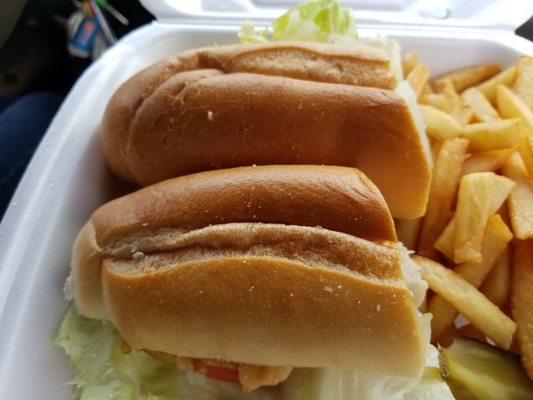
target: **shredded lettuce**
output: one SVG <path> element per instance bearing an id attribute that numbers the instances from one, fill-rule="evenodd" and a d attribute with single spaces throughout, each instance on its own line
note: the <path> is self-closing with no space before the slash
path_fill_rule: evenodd
<path id="1" fill-rule="evenodd" d="M 107 322 L 85 318 L 78 313 L 75 308 L 71 307 L 65 316 L 58 333 L 55 343 L 65 349 L 66 353 L 70 355 L 75 377 L 71 383 L 77 387 L 75 394 L 83 400 L 107 399 L 112 400 L 132 399 L 157 398 L 153 396 L 163 393 L 172 393 L 178 379 L 176 368 L 171 363 L 156 360 L 143 352 L 124 353 L 122 349 L 122 341 L 113 326 Z"/>
<path id="2" fill-rule="evenodd" d="M 280 400 L 287 400 L 431 400 L 455 400 L 448 386 L 440 375 L 438 360 L 438 350 L 434 347 L 429 345 L 426 361 L 426 368 L 421 379 L 382 375 L 372 375 L 331 368 L 305 368 L 295 369 L 288 380 L 280 386 Z"/>
<path id="3" fill-rule="evenodd" d="M 432 400 L 436 399 L 441 400 L 454 400 L 454 397 L 448 385 L 441 376 L 439 362 L 439 353 L 436 347 L 430 345 L 426 357 L 426 368 L 422 378 L 414 388 L 410 392 L 406 393 L 402 400 Z"/>
<path id="4" fill-rule="evenodd" d="M 268 29 L 264 29 L 260 31 L 256 31 L 255 27 L 251 22 L 247 21 L 242 26 L 239 32 L 238 31 L 238 36 L 241 42 L 245 43 L 252 42 L 256 43 L 269 42 L 269 34 Z"/>
<path id="5" fill-rule="evenodd" d="M 61 346 L 70 357 L 75 377 L 70 383 L 76 387 L 75 395 L 82 400 L 230 400 L 263 400 L 272 399 L 272 389 L 261 389 L 248 394 L 243 394 L 239 385 L 213 380 L 192 371 L 185 372 L 180 370 L 172 363 L 155 359 L 144 352 L 135 350 L 124 354 L 122 340 L 113 326 L 108 322 L 86 318 L 78 313 L 74 306 L 70 306 L 59 329 L 55 344 Z"/>
<path id="6" fill-rule="evenodd" d="M 375 376 L 332 368 L 296 368 L 287 381 L 280 385 L 278 389 L 266 388 L 243 394 L 239 385 L 214 380 L 192 371 L 185 372 L 178 369 L 172 363 L 155 359 L 143 352 L 134 350 L 124 354 L 122 340 L 113 326 L 108 322 L 90 319 L 80 315 L 72 305 L 67 312 L 60 327 L 55 343 L 63 348 L 70 357 L 75 377 L 71 384 L 76 386 L 75 395 L 84 400 L 270 400 L 371 400 L 389 399 L 406 400 L 424 400 L 428 399 L 453 400 L 447 385 L 435 371 L 438 366 L 438 351 L 431 346 L 426 363 L 428 368 L 422 379 L 385 376 Z"/>
<path id="7" fill-rule="evenodd" d="M 355 41 L 358 37 L 356 29 L 354 12 L 349 8 L 341 7 L 338 0 L 312 0 L 307 2 L 297 5 L 281 16 L 275 19 L 272 24 L 272 33 L 270 36 L 268 30 L 256 31 L 252 23 L 248 22 L 243 25 L 238 35 L 242 42 L 291 41 L 310 41 L 328 43 L 343 43 Z"/>

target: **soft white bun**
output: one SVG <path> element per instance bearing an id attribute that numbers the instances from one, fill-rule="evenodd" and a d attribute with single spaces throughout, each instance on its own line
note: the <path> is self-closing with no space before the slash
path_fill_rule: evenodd
<path id="1" fill-rule="evenodd" d="M 401 89 L 397 92 L 399 68 L 397 43 L 390 41 L 383 44 L 383 49 L 363 45 L 330 45 L 314 43 L 278 43 L 235 45 L 189 51 L 156 64 L 140 72 L 123 84 L 109 102 L 102 123 L 102 140 L 104 152 L 111 168 L 120 177 L 142 185 L 149 185 L 165 179 L 206 170 L 250 165 L 291 164 L 343 165 L 360 169 L 377 185 L 385 198 L 394 217 L 408 219 L 423 216 L 426 206 L 431 174 L 430 157 L 424 130 L 416 123 L 421 120 L 416 106 L 412 107 Z"/>
<path id="2" fill-rule="evenodd" d="M 111 320 L 126 341 L 131 347 L 188 357 L 215 359 L 254 365 L 303 367 L 335 367 L 394 375 L 417 376 L 423 367 L 425 344 L 419 327 L 415 303 L 402 274 L 404 250 L 395 248 L 389 226 L 392 222 L 379 192 L 360 174 L 349 168 L 337 167 L 277 166 L 215 171 L 170 180 L 106 204 L 95 213 L 79 235 L 75 245 L 72 266 L 72 292 L 78 309 L 86 316 Z M 195 198 L 200 211 L 205 208 L 211 217 L 192 226 L 190 216 L 175 206 Z M 241 186 L 241 200 L 228 205 L 224 187 L 231 195 L 231 182 L 239 182 L 240 176 L 249 180 Z M 368 226 L 373 226 L 375 240 L 390 245 L 384 245 L 347 234 L 367 231 Z M 248 212 L 247 218 L 238 218 L 242 202 L 246 210 L 258 210 L 258 216 Z M 321 222 L 309 227 L 308 215 L 314 215 Z M 265 214 L 260 212 L 266 201 L 271 201 Z M 267 191 L 264 182 L 278 182 Z M 196 191 L 188 198 L 189 189 Z"/>

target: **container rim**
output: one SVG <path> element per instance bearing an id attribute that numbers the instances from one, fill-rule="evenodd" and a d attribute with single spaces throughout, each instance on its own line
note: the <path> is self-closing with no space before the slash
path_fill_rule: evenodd
<path id="1" fill-rule="evenodd" d="M 416 27 L 420 29 L 436 28 L 447 29 L 513 32 L 533 15 L 533 2 L 525 2 L 521 0 L 476 0 L 467 2 L 456 0 L 340 0 L 342 5 L 355 9 L 357 26 L 393 26 Z M 265 24 L 271 21 L 291 7 L 304 0 L 197 0 L 140 0 L 141 4 L 158 20 L 169 23 L 222 24 L 241 24 L 247 20 Z"/>

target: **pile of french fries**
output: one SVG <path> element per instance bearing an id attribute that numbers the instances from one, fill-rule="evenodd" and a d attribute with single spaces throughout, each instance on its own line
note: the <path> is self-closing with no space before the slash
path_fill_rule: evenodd
<path id="1" fill-rule="evenodd" d="M 403 60 L 404 75 L 417 95 L 435 161 L 427 211 L 419 220 L 396 220 L 399 240 L 418 254 L 412 257 L 419 265 L 423 276 L 432 291 L 423 309 L 432 314 L 432 342 L 447 346 L 455 335 L 466 335 L 483 339 L 504 349 L 519 353 L 528 376 L 533 378 L 533 57 L 521 57 L 515 65 L 501 71 L 497 64 L 480 65 L 453 71 L 430 82 L 428 68 L 421 63 L 416 54 L 409 54 Z M 469 325 L 458 327 L 457 323 L 466 319 Z"/>

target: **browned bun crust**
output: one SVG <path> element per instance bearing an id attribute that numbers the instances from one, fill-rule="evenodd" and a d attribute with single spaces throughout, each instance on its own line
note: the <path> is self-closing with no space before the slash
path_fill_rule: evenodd
<path id="1" fill-rule="evenodd" d="M 279 43 L 239 44 L 202 49 L 198 51 L 201 68 L 216 68 L 226 73 L 245 72 L 274 76 L 281 76 L 317 82 L 337 83 L 386 89 L 394 89 L 397 81 L 391 71 L 388 55 L 381 49 L 371 47 L 363 44 L 335 45 L 307 42 L 277 42 Z"/>
<path id="2" fill-rule="evenodd" d="M 276 223 L 291 225 L 318 226 L 375 241 L 397 241 L 392 218 L 385 202 L 375 185 L 358 170 L 346 167 L 293 165 L 289 166 L 269 166 L 247 167 L 210 171 L 176 178 L 156 184 L 107 203 L 93 214 L 92 221 L 96 230 L 96 240 L 100 246 L 117 246 L 124 237 L 131 238 L 132 234 L 152 236 L 159 230 L 166 228 L 179 229 L 184 232 L 210 225 L 232 222 L 253 222 Z"/>
<path id="3" fill-rule="evenodd" d="M 316 228 L 257 224 L 228 224 L 205 228 L 184 246 L 163 254 L 151 253 L 138 260 L 104 258 L 102 274 L 104 295 L 109 317 L 126 341 L 134 348 L 144 348 L 188 357 L 216 359 L 248 364 L 274 366 L 315 367 L 332 366 L 363 371 L 399 375 L 417 375 L 423 362 L 424 349 L 412 299 L 403 282 L 399 262 L 394 250 L 347 235 Z"/>
<path id="4" fill-rule="evenodd" d="M 396 85 L 385 51 L 364 46 L 338 46 L 304 43 L 240 45 L 198 50 L 175 60 L 162 62 L 139 73 L 119 88 L 109 103 L 103 122 L 103 143 L 106 156 L 115 173 L 125 179 L 144 185 L 181 175 L 212 169 L 255 164 L 313 164 L 342 165 L 359 168 L 369 176 L 381 190 L 395 218 L 416 218 L 424 213 L 429 188 L 430 166 L 411 113 L 404 98 L 392 91 Z"/>
<path id="5" fill-rule="evenodd" d="M 413 301 L 402 276 L 399 250 L 349 235 L 358 234 L 385 242 L 395 239 L 391 217 L 381 196 L 372 183 L 356 170 L 344 167 L 296 166 L 264 166 L 206 172 L 165 181 L 108 203 L 95 212 L 78 237 L 73 251 L 71 288 L 76 305 L 83 315 L 112 321 L 128 344 L 137 349 L 144 349 L 186 357 L 214 359 L 253 365 L 304 367 L 334 366 L 371 372 L 415 376 L 423 368 L 424 346 Z"/>
<path id="6" fill-rule="evenodd" d="M 131 182 L 135 182 L 135 178 L 131 174 L 127 165 L 126 145 L 129 137 L 129 126 L 142 102 L 154 92 L 162 83 L 175 74 L 194 69 L 198 64 L 198 55 L 193 52 L 186 52 L 171 60 L 165 60 L 157 63 L 139 73 L 122 85 L 109 102 L 102 123 L 103 132 L 112 132 L 112 134 L 105 134 L 102 143 L 104 154 L 112 170 L 122 178 Z"/>
<path id="7" fill-rule="evenodd" d="M 79 309 L 86 315 L 96 318 L 105 318 L 101 287 L 101 249 L 115 256 L 129 256 L 136 251 L 150 252 L 154 249 L 172 249 L 175 245 L 174 235 L 178 232 L 184 234 L 206 226 L 235 222 L 257 222 L 293 225 L 318 226 L 379 242 L 396 242 L 396 236 L 392 218 L 383 198 L 373 183 L 357 170 L 345 167 L 296 165 L 292 166 L 272 166 L 248 167 L 211 171 L 175 178 L 143 189 L 107 203 L 96 211 L 78 236 L 73 252 L 72 267 L 75 284 L 75 298 Z"/>
<path id="8" fill-rule="evenodd" d="M 71 288 L 74 301 L 80 311 L 87 316 L 95 318 L 105 318 L 105 311 L 101 280 L 101 269 L 102 259 L 101 248 L 97 245 L 95 237 L 94 227 L 92 223 L 88 222 L 79 233 L 73 246 L 71 266 Z"/>
<path id="9" fill-rule="evenodd" d="M 183 234 L 175 230 L 172 250 L 166 242 L 161 249 L 150 243 L 138 242 L 139 250 L 149 248 L 151 252 L 114 256 L 102 247 L 102 281 L 105 316 L 111 320 L 127 343 L 136 349 L 147 349 L 186 357 L 216 359 L 239 363 L 273 366 L 314 367 L 332 366 L 374 373 L 415 376 L 422 370 L 425 349 L 412 298 L 404 283 L 397 250 L 348 235 L 319 228 L 257 223 L 233 223 L 207 227 Z M 84 247 L 85 241 L 79 241 L 77 246 Z"/>

